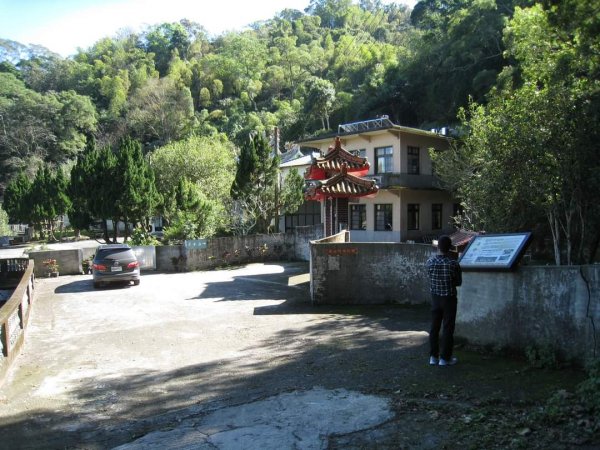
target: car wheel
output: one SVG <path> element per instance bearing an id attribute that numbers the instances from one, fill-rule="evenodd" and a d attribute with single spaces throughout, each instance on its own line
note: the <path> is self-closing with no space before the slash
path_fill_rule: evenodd
<path id="1" fill-rule="evenodd" d="M 140 284 L 140 280 L 134 280 L 133 283 L 136 287 L 138 285 Z"/>

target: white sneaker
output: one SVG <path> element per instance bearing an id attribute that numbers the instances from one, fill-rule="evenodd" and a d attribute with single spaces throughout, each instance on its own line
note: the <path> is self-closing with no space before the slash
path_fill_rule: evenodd
<path id="1" fill-rule="evenodd" d="M 450 360 L 446 360 L 442 358 L 439 359 L 439 365 L 442 366 L 450 366 L 454 365 L 458 363 L 458 359 L 456 357 L 452 357 Z"/>
<path id="2" fill-rule="evenodd" d="M 435 366 L 433 365 L 438 365 L 439 359 L 433 356 L 430 356 L 429 363 L 430 365 Z"/>

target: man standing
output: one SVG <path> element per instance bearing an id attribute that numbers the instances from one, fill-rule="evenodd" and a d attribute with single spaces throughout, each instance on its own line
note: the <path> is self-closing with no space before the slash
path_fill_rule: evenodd
<path id="1" fill-rule="evenodd" d="M 430 288 L 432 299 L 432 319 L 429 338 L 430 342 L 430 365 L 438 365 L 442 366 L 453 365 L 458 362 L 457 358 L 452 356 L 453 351 L 455 322 L 457 309 L 457 294 L 456 287 L 462 284 L 462 273 L 459 263 L 449 255 L 450 249 L 452 244 L 449 236 L 444 235 L 438 239 L 438 254 L 430 258 L 427 262 L 427 267 L 430 284 Z M 442 328 L 441 345 L 440 349 L 440 328 Z"/>

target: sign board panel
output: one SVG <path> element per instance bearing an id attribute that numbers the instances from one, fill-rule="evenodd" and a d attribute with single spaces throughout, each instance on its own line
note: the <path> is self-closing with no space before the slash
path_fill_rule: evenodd
<path id="1" fill-rule="evenodd" d="M 207 240 L 205 239 L 197 239 L 195 240 L 186 240 L 184 241 L 184 245 L 186 249 L 206 249 L 207 247 Z"/>
<path id="2" fill-rule="evenodd" d="M 526 232 L 522 233 L 500 234 L 478 235 L 473 238 L 460 259 L 459 263 L 464 270 L 475 269 L 510 270 L 518 262 L 525 250 L 531 238 L 531 232 Z"/>

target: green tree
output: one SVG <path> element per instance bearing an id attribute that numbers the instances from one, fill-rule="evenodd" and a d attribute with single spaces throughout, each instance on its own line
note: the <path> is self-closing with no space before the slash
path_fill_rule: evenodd
<path id="1" fill-rule="evenodd" d="M 144 37 L 146 50 L 155 55 L 156 66 L 161 76 L 165 76 L 168 72 L 171 59 L 175 52 L 184 59 L 187 59 L 188 50 L 191 44 L 191 38 L 185 26 L 180 23 L 164 23 L 153 27 L 146 32 Z"/>
<path id="2" fill-rule="evenodd" d="M 330 128 L 329 118 L 334 106 L 336 95 L 335 88 L 331 82 L 315 77 L 311 77 L 307 83 L 307 98 L 305 102 L 305 109 L 308 114 L 314 114 L 320 118 L 323 131 L 324 130 L 329 130 Z"/>
<path id="3" fill-rule="evenodd" d="M 67 181 L 61 169 L 53 172 L 45 165 L 39 169 L 33 182 L 27 200 L 30 212 L 30 221 L 41 233 L 42 237 L 47 235 L 49 239 L 56 240 L 54 233 L 55 222 L 59 216 L 66 214 L 70 206 L 70 201 L 67 194 Z"/>
<path id="4" fill-rule="evenodd" d="M 594 258 L 598 245 L 598 225 L 600 221 L 600 209 L 588 193 L 600 189 L 600 154 L 597 149 L 598 130 L 596 124 L 600 116 L 600 99 L 597 93 L 598 82 L 588 70 L 599 61 L 583 55 L 572 35 L 549 22 L 549 13 L 538 5 L 527 9 L 518 8 L 505 33 L 508 50 L 518 64 L 514 67 L 507 67 L 500 78 L 501 84 L 490 96 L 487 106 L 473 104 L 463 118 L 464 124 L 470 131 L 463 145 L 434 157 L 439 172 L 461 199 L 471 220 L 477 227 L 492 231 L 535 229 L 539 238 L 549 236 L 553 243 L 553 251 L 556 264 L 588 261 Z"/>
<path id="5" fill-rule="evenodd" d="M 217 216 L 218 206 L 214 200 L 209 200 L 196 183 L 190 181 L 185 178 L 181 178 L 174 194 L 173 208 L 169 215 L 170 219 L 169 225 L 165 228 L 165 239 L 169 240 L 178 240 L 193 239 L 209 237 L 216 233 L 218 224 Z"/>
<path id="6" fill-rule="evenodd" d="M 12 232 L 9 226 L 9 218 L 7 213 L 2 206 L 1 204 L 0 207 L 0 236 L 11 236 Z"/>
<path id="7" fill-rule="evenodd" d="M 29 177 L 24 172 L 20 172 L 15 178 L 8 183 L 4 192 L 4 197 L 3 206 L 9 217 L 10 222 L 15 223 L 30 224 L 30 216 L 29 205 L 27 200 L 29 196 L 32 187 L 32 183 Z"/>
<path id="8" fill-rule="evenodd" d="M 129 234 L 129 224 L 148 226 L 149 218 L 155 213 L 161 198 L 156 188 L 153 171 L 142 153 L 140 142 L 127 138 L 122 141 L 119 148 L 115 153 L 109 146 L 99 150 L 92 143 L 81 156 L 71 171 L 71 179 L 68 191 L 72 199 L 71 213 L 74 226 L 84 229 L 94 220 L 101 220 L 103 224 L 105 242 L 111 242 L 108 232 L 107 220 L 111 220 L 113 224 L 112 242 L 116 242 L 118 235 L 118 223 L 123 222 L 126 226 L 125 239 Z"/>
<path id="9" fill-rule="evenodd" d="M 193 102 L 190 90 L 186 87 L 181 88 L 177 86 L 174 80 L 170 78 L 150 79 L 144 86 L 134 93 L 130 101 L 130 109 L 127 116 L 128 123 L 136 138 L 152 148 L 185 138 L 191 131 L 194 124 L 194 113 Z"/>
<path id="10" fill-rule="evenodd" d="M 251 225 L 242 224 L 241 229 L 263 233 L 268 232 L 273 218 L 277 217 L 277 207 L 279 158 L 272 149 L 267 138 L 264 134 L 256 133 L 250 136 L 246 144 L 241 148 L 235 180 L 231 188 L 231 194 L 243 211 L 243 217 L 247 217 L 246 222 L 250 221 Z"/>
<path id="11" fill-rule="evenodd" d="M 95 141 L 91 139 L 85 151 L 78 155 L 76 163 L 71 170 L 69 186 L 67 190 L 71 203 L 71 207 L 68 213 L 70 222 L 77 232 L 78 237 L 81 230 L 87 230 L 93 221 L 92 210 L 91 204 L 98 191 L 96 186 L 93 181 L 96 177 L 95 170 L 97 162 L 98 153 L 95 147 Z"/>
<path id="12" fill-rule="evenodd" d="M 54 165 L 60 165 L 72 159 L 85 147 L 86 137 L 95 131 L 97 121 L 95 109 L 90 99 L 72 91 L 54 92 L 43 94 L 28 89 L 23 82 L 8 73 L 0 73 L 0 160 L 2 181 L 6 182 L 18 171 L 25 170 L 32 174 L 41 160 Z"/>
<path id="13" fill-rule="evenodd" d="M 147 227 L 151 216 L 155 211 L 160 199 L 155 183 L 154 173 L 143 155 L 140 143 L 129 138 L 125 138 L 121 144 L 116 159 L 116 178 L 112 181 L 117 183 L 120 188 L 118 196 L 114 199 L 116 215 L 125 223 L 125 241 L 129 234 L 129 224 L 140 224 Z M 118 227 L 114 226 L 115 234 L 113 238 L 116 241 Z"/>
<path id="14" fill-rule="evenodd" d="M 223 134 L 208 137 L 193 136 L 185 140 L 173 143 L 157 149 L 149 155 L 149 162 L 155 173 L 157 189 L 164 195 L 161 213 L 169 220 L 173 219 L 178 208 L 186 209 L 185 202 L 180 202 L 178 207 L 175 197 L 178 189 L 185 190 L 180 185 L 182 179 L 194 185 L 200 199 L 205 203 L 211 204 L 210 217 L 203 218 L 207 223 L 214 224 L 207 230 L 225 229 L 227 224 L 230 195 L 229 191 L 235 175 L 235 148 Z M 186 195 L 180 193 L 180 198 L 184 199 Z"/>

